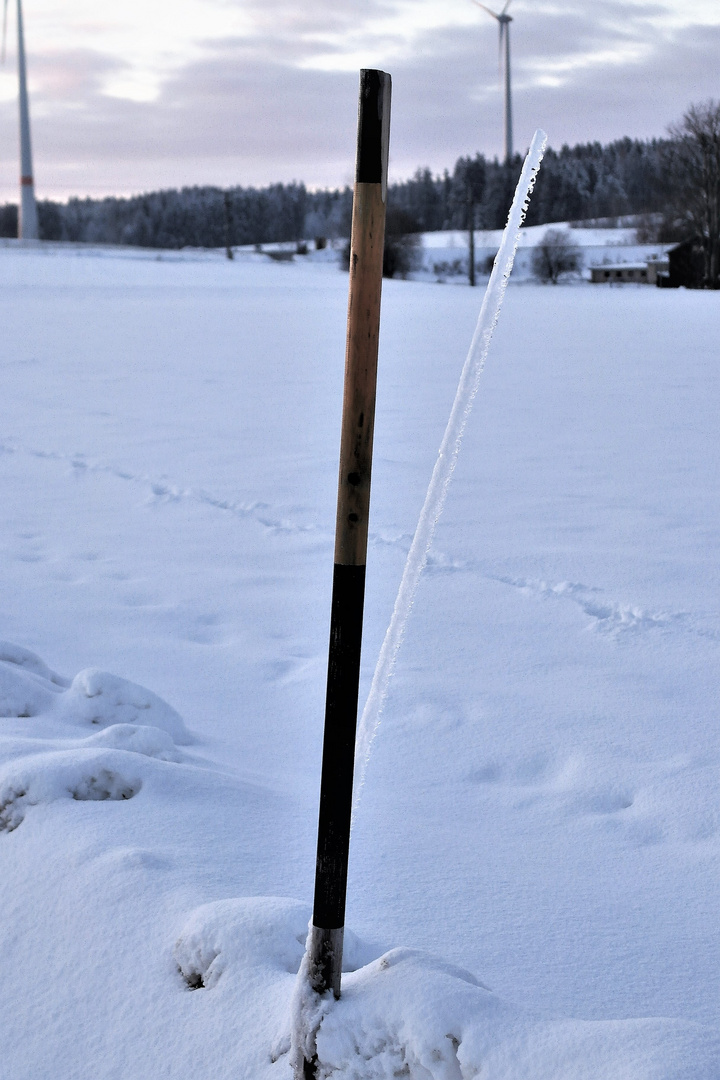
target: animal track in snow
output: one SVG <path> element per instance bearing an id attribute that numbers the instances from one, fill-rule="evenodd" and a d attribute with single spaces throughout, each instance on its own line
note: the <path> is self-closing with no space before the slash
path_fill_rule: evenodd
<path id="1" fill-rule="evenodd" d="M 220 498 L 202 489 L 180 486 L 165 480 L 155 479 L 145 474 L 135 473 L 102 462 L 88 461 L 83 454 L 68 454 L 56 451 L 49 451 L 30 448 L 14 440 L 1 440 L 0 453 L 21 454 L 43 460 L 67 464 L 78 475 L 85 473 L 105 474 L 146 488 L 149 492 L 150 501 L 160 503 L 171 503 L 187 500 L 209 506 L 232 514 L 240 518 L 254 519 L 261 525 L 274 531 L 284 533 L 318 532 L 318 525 L 294 522 L 273 514 L 271 505 L 260 501 L 246 502 L 236 501 Z"/>
<path id="2" fill-rule="evenodd" d="M 627 790 L 610 786 L 587 791 L 580 794 L 574 802 L 574 809 L 582 813 L 594 815 L 612 815 L 631 808 L 634 802 L 634 795 Z"/>
<path id="3" fill-rule="evenodd" d="M 577 604 L 586 615 L 593 620 L 591 625 L 600 632 L 615 636 L 626 631 L 645 630 L 681 624 L 687 619 L 684 613 L 648 612 L 636 605 L 614 601 L 603 601 L 600 596 L 600 589 L 566 581 L 551 585 L 544 580 L 506 577 L 497 577 L 494 579 L 526 593 L 551 598 L 567 599 Z"/>
<path id="4" fill-rule="evenodd" d="M 517 758 L 490 758 L 467 774 L 466 779 L 471 783 L 512 787 L 521 787 L 544 788 L 550 791 L 561 791 L 573 787 L 582 770 L 582 759 L 578 756 L 571 756 L 564 760 L 556 759 L 550 754 L 544 751 L 539 751 Z"/>
<path id="5" fill-rule="evenodd" d="M 332 537 L 331 524 L 325 529 L 316 523 L 293 521 L 274 512 L 271 504 L 258 500 L 250 502 L 235 501 L 216 496 L 202 488 L 187 487 L 126 470 L 102 462 L 88 461 L 84 454 L 71 454 L 30 448 L 15 440 L 0 440 L 0 453 L 21 454 L 43 460 L 68 464 L 76 474 L 89 473 L 105 474 L 148 489 L 151 503 L 175 503 L 186 500 L 208 506 L 244 519 L 252 519 L 262 526 L 277 533 L 326 535 L 329 543 Z M 372 545 L 398 547 L 406 553 L 412 541 L 412 534 L 388 534 L 380 532 L 369 534 L 369 541 Z M 428 557 L 427 570 L 433 572 L 464 569 L 465 564 L 450 559 L 441 553 L 433 550 Z"/>
<path id="6" fill-rule="evenodd" d="M 94 773 L 86 773 L 80 776 L 75 785 L 70 790 L 73 800 L 82 801 L 126 800 L 131 798 L 140 790 L 141 782 L 129 782 L 116 772 L 102 767 Z"/>

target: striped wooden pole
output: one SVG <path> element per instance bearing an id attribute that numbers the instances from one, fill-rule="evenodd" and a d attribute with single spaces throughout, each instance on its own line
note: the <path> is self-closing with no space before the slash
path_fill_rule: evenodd
<path id="1" fill-rule="evenodd" d="M 362 70 L 360 76 L 359 113 L 350 259 L 348 315 L 331 620 L 314 904 L 309 946 L 310 980 L 313 989 L 321 994 L 331 989 L 337 998 L 340 993 L 354 759 L 366 563 L 387 184 L 391 83 L 390 75 L 378 70 Z"/>

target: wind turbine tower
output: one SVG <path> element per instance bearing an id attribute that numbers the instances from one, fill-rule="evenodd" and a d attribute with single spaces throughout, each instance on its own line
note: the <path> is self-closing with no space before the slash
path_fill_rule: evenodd
<path id="1" fill-rule="evenodd" d="M 20 199 L 18 233 L 20 239 L 38 239 L 38 219 L 34 188 L 32 161 L 25 50 L 21 0 L 17 0 L 18 56 L 20 135 Z M 5 35 L 7 8 L 7 0 L 5 0 L 3 39 Z M 3 60 L 5 49 L 5 41 L 3 40 Z"/>
<path id="2" fill-rule="evenodd" d="M 473 1 L 499 23 L 499 57 L 502 65 L 504 48 L 504 80 L 505 102 L 505 160 L 507 164 L 511 161 L 513 153 L 511 82 L 510 49 L 510 23 L 514 20 L 506 13 L 512 0 L 507 0 L 502 10 L 499 14 L 493 11 L 477 0 Z"/>

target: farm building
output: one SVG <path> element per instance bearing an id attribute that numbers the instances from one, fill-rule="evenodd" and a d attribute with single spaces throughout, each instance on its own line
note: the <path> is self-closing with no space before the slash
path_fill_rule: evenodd
<path id="1" fill-rule="evenodd" d="M 702 241 L 699 237 L 694 237 L 677 244 L 668 251 L 668 265 L 664 273 L 660 274 L 658 283 L 661 287 L 670 288 L 684 287 L 689 288 L 703 288 L 705 280 L 705 261 Z"/>
<path id="2" fill-rule="evenodd" d="M 590 267 L 590 280 L 594 283 L 623 283 L 628 282 L 652 284 L 657 284 L 658 274 L 667 268 L 665 264 L 654 261 L 643 263 L 622 264 L 595 266 Z"/>

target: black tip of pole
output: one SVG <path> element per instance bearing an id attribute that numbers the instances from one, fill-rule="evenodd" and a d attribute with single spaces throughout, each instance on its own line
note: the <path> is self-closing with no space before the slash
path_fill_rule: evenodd
<path id="1" fill-rule="evenodd" d="M 373 69 L 362 69 L 360 73 L 360 84 L 356 170 L 356 183 L 380 183 L 385 187 L 387 174 L 389 134 L 391 79 L 390 75 L 382 71 Z"/>

